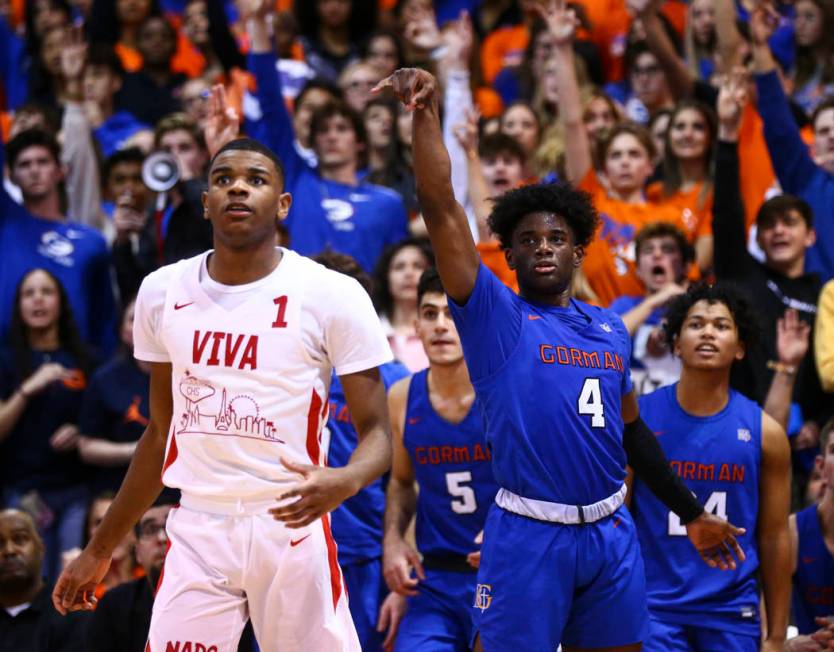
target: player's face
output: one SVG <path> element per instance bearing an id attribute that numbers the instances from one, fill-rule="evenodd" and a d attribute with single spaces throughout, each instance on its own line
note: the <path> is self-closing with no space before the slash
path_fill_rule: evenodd
<path id="1" fill-rule="evenodd" d="M 678 282 L 683 278 L 683 259 L 676 240 L 671 236 L 662 236 L 649 239 L 642 243 L 640 249 L 636 252 L 637 258 L 637 275 L 644 284 L 649 292 L 655 292 L 669 283 Z"/>
<path id="2" fill-rule="evenodd" d="M 429 360 L 432 365 L 449 365 L 457 363 L 464 359 L 459 336 L 449 310 L 447 297 L 441 293 L 430 292 L 423 295 L 419 306 L 418 315 L 415 326 L 417 334 L 420 338 Z"/>
<path id="3" fill-rule="evenodd" d="M 554 295 L 561 295 L 569 289 L 575 269 L 580 266 L 584 255 L 583 248 L 574 244 L 574 236 L 572 230 L 564 218 L 553 213 L 537 212 L 526 216 L 519 221 L 512 235 L 512 246 L 504 252 L 509 266 L 517 272 L 517 276 L 522 295 L 531 298 L 541 298 L 545 300 Z"/>
<path id="4" fill-rule="evenodd" d="M 0 593 L 10 594 L 27 588 L 39 576 L 44 552 L 43 546 L 30 519 L 21 513 L 14 510 L 8 510 L 0 513 Z"/>
<path id="5" fill-rule="evenodd" d="M 834 174 L 834 108 L 821 111 L 817 117 L 814 124 L 814 151 L 815 159 L 819 165 L 829 173 Z"/>
<path id="6" fill-rule="evenodd" d="M 135 549 L 137 561 L 151 574 L 158 574 L 161 570 L 164 561 L 168 541 L 165 529 L 166 521 L 171 508 L 168 504 L 148 509 L 138 523 L 138 535 Z"/>
<path id="7" fill-rule="evenodd" d="M 160 149 L 173 155 L 176 159 L 180 168 L 181 172 L 199 176 L 203 174 L 208 158 L 207 151 L 199 144 L 188 130 L 182 129 L 176 129 L 163 134 L 159 142 Z"/>
<path id="8" fill-rule="evenodd" d="M 732 314 L 725 304 L 718 302 L 712 304 L 703 300 L 694 304 L 689 310 L 683 322 L 680 333 L 675 342 L 675 354 L 681 358 L 684 368 L 703 370 L 729 370 L 733 362 L 744 358 L 744 346 L 740 343 L 737 327 Z"/>
<path id="9" fill-rule="evenodd" d="M 523 178 L 523 166 L 521 160 L 507 152 L 499 152 L 494 156 L 481 159 L 483 176 L 487 184 L 490 195 L 495 196 L 500 195 L 519 185 Z"/>
<path id="10" fill-rule="evenodd" d="M 817 457 L 815 467 L 819 477 L 818 491 L 815 499 L 820 500 L 826 491 L 834 491 L 834 435 L 829 435 L 828 440 L 824 448 Z"/>
<path id="11" fill-rule="evenodd" d="M 605 165 L 605 173 L 613 189 L 624 196 L 642 188 L 652 171 L 651 159 L 648 152 L 641 142 L 631 133 L 620 133 L 611 143 L 606 154 Z"/>
<path id="12" fill-rule="evenodd" d="M 206 217 L 211 220 L 216 244 L 220 243 L 228 248 L 238 250 L 256 247 L 267 241 L 274 242 L 276 220 L 285 219 L 291 204 L 291 195 L 283 191 L 283 180 L 271 159 L 259 152 L 243 150 L 227 150 L 217 156 L 210 171 L 208 190 L 203 195 L 203 203 Z"/>
<path id="13" fill-rule="evenodd" d="M 590 140 L 592 145 L 596 144 L 603 133 L 615 125 L 617 117 L 610 104 L 601 97 L 595 97 L 589 103 L 583 115 L 583 121 L 586 132 Z"/>
<path id="14" fill-rule="evenodd" d="M 11 171 L 12 179 L 20 188 L 24 198 L 28 201 L 36 201 L 41 200 L 56 192 L 63 175 L 60 165 L 55 159 L 48 148 L 38 145 L 34 145 L 23 150 L 16 159 Z"/>
<path id="15" fill-rule="evenodd" d="M 48 329 L 58 322 L 60 314 L 60 297 L 58 288 L 52 278 L 42 270 L 35 270 L 25 277 L 21 285 L 20 300 L 20 308 L 22 320 L 28 329 L 35 330 Z"/>
<path id="16" fill-rule="evenodd" d="M 709 134 L 707 120 L 701 112 L 693 108 L 687 108 L 677 112 L 669 126 L 669 140 L 672 152 L 680 160 L 695 160 L 705 158 L 709 144 Z"/>
<path id="17" fill-rule="evenodd" d="M 790 265 L 801 258 L 805 253 L 806 248 L 812 245 L 815 240 L 815 235 L 813 230 L 809 228 L 799 211 L 795 210 L 790 210 L 785 213 L 773 216 L 767 220 L 763 220 L 758 224 L 757 237 L 758 243 L 764 252 L 767 261 L 780 266 Z"/>
<path id="18" fill-rule="evenodd" d="M 357 148 L 362 146 L 357 139 L 356 133 L 351 122 L 346 116 L 334 115 L 326 120 L 314 137 L 314 149 L 320 165 L 324 167 L 335 167 L 357 162 Z"/>
<path id="19" fill-rule="evenodd" d="M 310 125 L 312 116 L 316 110 L 336 98 L 328 91 L 323 89 L 315 88 L 305 93 L 300 102 L 296 104 L 293 120 L 293 124 L 296 136 L 301 144 L 308 147 L 312 144 L 309 142 L 310 134 Z"/>
<path id="20" fill-rule="evenodd" d="M 134 161 L 122 161 L 111 168 L 107 181 L 106 192 L 107 197 L 113 201 L 129 198 L 130 206 L 136 210 L 144 210 L 150 191 L 144 183 L 141 172 L 142 164 Z"/>
<path id="21" fill-rule="evenodd" d="M 389 291 L 395 302 L 409 302 L 413 306 L 417 299 L 417 287 L 421 275 L 428 266 L 428 262 L 424 254 L 417 246 L 407 246 L 400 249 L 392 258 L 388 272 Z"/>

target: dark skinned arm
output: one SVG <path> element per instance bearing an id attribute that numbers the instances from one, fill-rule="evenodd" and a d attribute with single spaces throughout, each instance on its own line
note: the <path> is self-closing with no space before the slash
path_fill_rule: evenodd
<path id="1" fill-rule="evenodd" d="M 136 451 L 124 480 L 113 502 L 91 540 L 82 552 L 62 573 L 52 593 L 53 604 L 58 612 L 62 614 L 72 611 L 95 609 L 95 602 L 92 593 L 109 568 L 112 552 L 157 497 L 162 489 L 161 475 L 168 432 L 171 422 L 173 403 L 171 388 L 171 363 L 152 363 L 150 383 L 150 422 L 137 445 Z"/>
<path id="2" fill-rule="evenodd" d="M 342 503 L 379 477 L 391 467 L 391 444 L 385 390 L 378 368 L 374 368 L 339 376 L 359 442 L 346 466 L 338 468 L 296 463 L 281 456 L 281 462 L 288 470 L 298 473 L 302 481 L 277 497 L 281 501 L 296 497 L 295 502 L 270 509 L 269 513 L 277 520 L 283 521 L 288 528 L 300 528 L 305 527 L 335 509 Z"/>
<path id="3" fill-rule="evenodd" d="M 760 496 L 757 534 L 763 592 L 766 614 L 767 630 L 761 650 L 781 650 L 785 642 L 790 607 L 791 587 L 791 553 L 789 524 L 791 472 L 790 450 L 785 432 L 773 418 L 762 412 L 762 456 L 759 488 Z"/>
<path id="4" fill-rule="evenodd" d="M 474 289 L 480 261 L 464 210 L 455 199 L 451 181 L 451 169 L 449 157 L 444 144 L 438 108 L 438 88 L 436 78 L 426 71 L 412 68 L 399 70 L 378 84 L 375 92 L 388 88 L 410 110 L 414 111 L 412 152 L 418 200 L 434 251 L 438 270 L 444 287 L 449 296 L 460 305 L 465 304 Z"/>

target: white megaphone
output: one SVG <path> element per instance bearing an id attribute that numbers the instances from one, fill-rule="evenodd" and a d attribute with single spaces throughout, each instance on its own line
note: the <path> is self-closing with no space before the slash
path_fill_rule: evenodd
<path id="1" fill-rule="evenodd" d="M 173 188 L 179 180 L 180 176 L 180 170 L 176 158 L 170 153 L 162 151 L 151 153 L 145 160 L 142 167 L 142 177 L 146 186 L 153 191 L 160 193 L 164 193 Z"/>

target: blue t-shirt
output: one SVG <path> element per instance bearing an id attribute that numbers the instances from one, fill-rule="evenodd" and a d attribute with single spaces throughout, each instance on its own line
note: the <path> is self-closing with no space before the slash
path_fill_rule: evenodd
<path id="1" fill-rule="evenodd" d="M 441 417 L 432 407 L 428 387 L 428 369 L 414 374 L 410 382 L 404 426 L 403 442 L 411 460 L 419 490 L 416 509 L 416 546 L 423 555 L 467 555 L 480 547 L 473 541 L 483 529 L 488 509 L 494 500 L 497 489 L 490 466 L 491 456 L 484 437 L 483 422 L 474 405 L 460 423 L 454 424 Z"/>
<path id="2" fill-rule="evenodd" d="M 798 537 L 797 564 L 793 579 L 793 609 L 797 627 L 800 634 L 811 634 L 819 629 L 814 617 L 831 617 L 834 613 L 834 557 L 828 549 L 824 540 L 816 504 L 796 514 L 796 522 Z"/>
<path id="3" fill-rule="evenodd" d="M 349 564 L 380 557 L 382 553 L 383 523 L 385 504 L 385 478 L 380 478 L 346 501 L 331 514 L 332 530 L 338 545 L 339 564 Z M 327 427 L 330 433 L 330 444 L 327 464 L 332 467 L 344 467 L 358 444 L 358 437 L 352 422 L 342 386 L 338 376 L 334 373 L 332 378 L 329 397 L 329 416 Z M 382 364 L 379 368 L 382 380 L 387 391 L 395 382 L 408 375 L 408 370 L 397 361 Z"/>
<path id="4" fill-rule="evenodd" d="M 115 443 L 128 443 L 138 441 L 149 422 L 149 399 L 150 375 L 141 370 L 132 356 L 120 354 L 101 367 L 93 374 L 84 397 L 79 420 L 79 429 L 84 436 L 111 441 Z M 129 464 L 116 466 L 96 467 L 92 473 L 90 484 L 95 494 L 105 490 L 118 491 Z"/>
<path id="5" fill-rule="evenodd" d="M 634 481 L 632 509 L 645 564 L 648 605 L 653 616 L 663 621 L 687 625 L 699 625 L 756 637 L 759 632 L 757 575 L 758 567 L 756 532 L 759 498 L 762 411 L 759 405 L 733 390 L 724 409 L 712 416 L 696 417 L 684 411 L 676 399 L 676 384 L 641 397 L 639 403 L 642 418 L 655 434 L 673 468 L 706 509 L 746 530 L 738 539 L 746 555 L 746 561 L 734 570 L 711 569 L 705 565 L 689 541 L 679 519 L 662 504 L 638 478 Z"/>
<path id="6" fill-rule="evenodd" d="M 0 486 L 22 492 L 32 490 L 59 489 L 82 485 L 84 477 L 84 467 L 76 450 L 60 453 L 51 447 L 49 440 L 58 428 L 65 424 L 77 424 L 83 393 L 87 380 L 79 368 L 77 359 L 67 351 L 61 349 L 48 352 L 32 351 L 30 357 L 30 373 L 34 373 L 42 364 L 52 362 L 60 364 L 72 372 L 67 380 L 52 383 L 41 392 L 30 397 L 22 414 L 8 435 L 0 444 Z M 18 375 L 13 352 L 4 348 L 0 353 L 0 400 L 7 400 L 27 378 Z"/>
<path id="7" fill-rule="evenodd" d="M 590 505 L 610 496 L 621 489 L 625 476 L 626 457 L 622 444 L 621 398 L 632 390 L 629 369 L 630 339 L 620 319 L 614 313 L 572 299 L 566 308 L 530 302 L 512 292 L 481 263 L 472 294 L 462 307 L 449 298 L 450 309 L 459 333 L 493 459 L 493 472 L 498 485 L 524 497 L 572 505 Z"/>
<path id="8" fill-rule="evenodd" d="M 648 349 L 648 341 L 653 331 L 660 326 L 664 318 L 665 308 L 659 308 L 654 310 L 644 323 L 640 325 L 632 338 L 632 348 L 630 361 L 632 381 L 638 395 L 647 394 L 661 387 L 677 382 L 680 377 L 681 365 L 680 360 L 668 350 L 662 355 L 658 356 L 651 355 Z M 646 297 L 624 295 L 614 300 L 609 307 L 610 310 L 621 316 L 627 313 L 642 302 Z"/>
<path id="9" fill-rule="evenodd" d="M 291 119 L 285 107 L 273 54 L 250 54 L 249 65 L 257 80 L 257 97 L 261 118 L 256 122 L 266 144 L 276 152 L 283 162 L 285 174 L 285 188 L 294 196 L 287 222 L 292 249 L 303 255 L 314 255 L 328 249 L 351 255 L 367 271 L 372 271 L 379 257 L 388 246 L 396 243 L 408 236 L 407 213 L 402 199 L 395 191 L 363 182 L 351 186 L 323 179 L 297 152 Z"/>
<path id="10" fill-rule="evenodd" d="M 114 350 L 116 342 L 116 312 L 111 276 L 109 252 L 104 237 L 95 229 L 75 222 L 47 220 L 32 215 L 7 194 L 0 183 L 0 275 L 0 342 L 7 339 L 17 285 L 25 274 L 33 268 L 43 268 L 55 275 L 65 288 L 81 338 L 104 354 Z M 5 159 L 4 146 L 0 142 L 0 169 Z"/>

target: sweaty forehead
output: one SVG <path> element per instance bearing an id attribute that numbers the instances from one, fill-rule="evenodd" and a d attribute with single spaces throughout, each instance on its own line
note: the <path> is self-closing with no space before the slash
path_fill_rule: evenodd
<path id="1" fill-rule="evenodd" d="M 718 318 L 728 319 L 735 324 L 733 316 L 727 305 L 719 301 L 712 303 L 705 300 L 701 300 L 692 305 L 687 314 L 687 318 L 701 317 L 707 319 L 720 319 Z"/>
<path id="2" fill-rule="evenodd" d="M 211 166 L 211 171 L 220 166 L 229 167 L 233 169 L 246 169 L 252 167 L 257 167 L 264 168 L 274 174 L 278 174 L 277 168 L 272 160 L 267 156 L 259 152 L 251 150 L 238 150 L 230 149 L 222 152 L 216 156 Z"/>
<path id="3" fill-rule="evenodd" d="M 573 234 L 572 230 L 566 219 L 558 214 L 553 212 L 541 211 L 529 213 L 520 219 L 515 228 L 515 233 L 520 233 L 523 231 L 550 231 L 556 229 L 563 230 Z"/>

